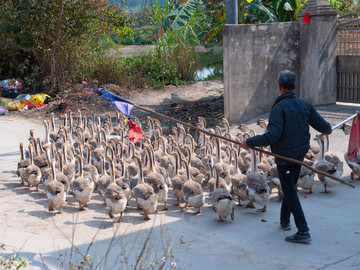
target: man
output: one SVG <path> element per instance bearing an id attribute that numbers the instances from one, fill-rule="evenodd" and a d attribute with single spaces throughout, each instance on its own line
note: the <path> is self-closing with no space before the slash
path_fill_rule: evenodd
<path id="1" fill-rule="evenodd" d="M 310 140 L 309 125 L 318 131 L 325 134 L 331 134 L 332 130 L 330 124 L 323 119 L 316 111 L 312 105 L 303 99 L 297 98 L 295 94 L 296 74 L 288 70 L 280 71 L 278 76 L 279 90 L 281 95 L 276 99 L 269 116 L 269 122 L 266 133 L 252 137 L 242 143 L 242 147 L 246 149 L 258 146 L 264 146 L 271 145 L 271 152 L 287 157 L 302 161 L 310 147 Z M 296 185 L 300 172 L 301 166 L 293 163 L 276 158 L 275 162 L 277 166 L 278 173 L 282 187 L 284 198 L 282 202 L 280 217 L 280 225 L 283 230 L 290 230 L 290 215 L 293 214 L 298 233 L 285 237 L 286 241 L 297 243 L 309 243 L 311 239 L 308 226 L 297 194 Z"/>

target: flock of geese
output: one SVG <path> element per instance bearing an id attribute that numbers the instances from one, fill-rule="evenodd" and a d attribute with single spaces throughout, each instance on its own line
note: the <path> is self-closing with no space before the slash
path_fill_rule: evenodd
<path id="1" fill-rule="evenodd" d="M 29 146 L 24 150 L 24 143 L 20 143 L 21 160 L 17 163 L 17 173 L 23 183 L 38 190 L 39 185 L 43 185 L 49 204 L 48 210 L 53 211 L 59 206 L 58 213 L 62 213 L 62 208 L 69 194 L 74 196 L 78 202 L 80 210 L 84 210 L 87 204 L 93 197 L 96 191 L 107 206 L 108 214 L 115 222 L 120 222 L 130 200 L 135 199 L 146 220 L 150 219 L 149 215 L 157 210 L 162 211 L 168 209 L 167 203 L 170 187 L 179 207 L 194 208 L 196 213 L 200 213 L 205 201 L 204 189 L 208 189 L 212 207 L 218 216 L 218 221 L 225 221 L 229 215 L 233 220 L 236 197 L 239 205 L 255 209 L 254 203 L 263 207 L 255 211 L 265 211 L 272 189 L 278 188 L 278 200 L 282 199 L 281 187 L 273 157 L 260 154 L 251 149 L 247 150 L 241 149 L 238 145 L 197 131 L 193 137 L 182 125 L 172 126 L 170 135 L 165 135 L 159 120 L 148 117 L 145 139 L 134 143 L 127 136 L 127 127 L 125 119 L 117 112 L 115 122 L 108 113 L 103 119 L 94 115 L 89 118 L 82 116 L 79 110 L 76 116 L 70 111 L 64 117 L 61 127 L 56 127 L 54 119 L 44 120 L 45 134 L 44 141 L 34 135 L 34 131 L 30 130 Z M 305 158 L 305 162 L 322 171 L 341 177 L 343 170 L 343 164 L 338 157 L 330 153 L 328 136 L 320 136 L 318 148 L 311 148 Z M 220 126 L 216 126 L 211 132 L 240 142 L 255 134 L 254 130 L 243 124 L 238 127 L 239 133 L 235 136 L 231 135 L 229 122 L 224 118 Z M 314 173 L 303 166 L 297 186 L 311 193 L 314 182 Z M 324 192 L 339 183 L 331 179 L 319 175 L 319 180 L 324 184 Z M 197 127 L 206 130 L 206 122 L 204 118 L 198 117 Z M 360 176 L 359 164 L 353 161 L 353 174 Z M 268 123 L 260 118 L 258 125 L 266 130 Z M 116 220 L 114 214 L 121 214 Z M 138 126 L 142 124 L 137 120 Z"/>

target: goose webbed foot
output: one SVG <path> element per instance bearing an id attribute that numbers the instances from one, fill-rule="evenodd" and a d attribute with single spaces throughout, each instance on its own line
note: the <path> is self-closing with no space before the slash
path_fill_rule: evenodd
<path id="1" fill-rule="evenodd" d="M 266 212 L 266 204 L 263 208 L 255 210 L 257 211 L 255 212 Z"/>
<path id="2" fill-rule="evenodd" d="M 246 206 L 246 208 L 255 209 L 255 206 L 254 206 L 252 201 L 250 201 Z"/>
<path id="3" fill-rule="evenodd" d="M 313 193 L 312 188 L 310 188 L 309 191 L 308 191 L 304 193 L 309 194 Z"/>
<path id="4" fill-rule="evenodd" d="M 321 193 L 331 193 L 331 191 L 327 190 L 327 186 L 325 184 L 324 187 L 324 191 L 320 192 Z"/>
<path id="5" fill-rule="evenodd" d="M 199 208 L 198 207 L 198 211 L 194 212 L 194 214 L 201 214 L 202 212 L 203 211 Z"/>

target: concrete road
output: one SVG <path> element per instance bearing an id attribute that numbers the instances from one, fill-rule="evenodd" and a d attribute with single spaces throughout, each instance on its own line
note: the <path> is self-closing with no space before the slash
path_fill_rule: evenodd
<path id="1" fill-rule="evenodd" d="M 251 209 L 236 207 L 234 220 L 221 223 L 214 221 L 217 217 L 210 207 L 208 197 L 202 215 L 194 215 L 191 210 L 184 212 L 178 207 L 171 205 L 176 201 L 169 199 L 170 206 L 168 211 L 150 215 L 152 220 L 144 221 L 132 200 L 120 226 L 114 223 L 108 218 L 106 208 L 96 194 L 86 210 L 80 211 L 74 198 L 69 196 L 63 214 L 57 215 L 47 211 L 48 203 L 42 187 L 38 192 L 21 184 L 15 173 L 19 155 L 19 142 L 27 143 L 30 128 L 34 128 L 36 137 L 44 138 L 42 119 L 28 119 L 10 115 L 0 116 L 0 256 L 20 255 L 33 263 L 28 269 L 68 269 L 70 260 L 72 265 L 79 264 L 84 257 L 93 262 L 93 267 L 99 269 L 122 269 L 133 268 L 138 260 L 138 269 L 158 268 L 164 263 L 165 269 L 173 268 L 182 269 L 360 269 L 360 182 L 355 182 L 356 190 L 343 185 L 332 188 L 329 194 L 320 193 L 324 188 L 318 180 L 311 195 L 307 195 L 301 190 L 299 194 L 310 229 L 313 243 L 306 245 L 289 243 L 284 241 L 285 236 L 296 232 L 295 228 L 287 232 L 280 230 L 279 225 L 280 204 L 277 200 L 276 193 L 272 195 L 265 213 L 258 213 Z M 355 113 L 360 108 L 349 104 L 338 104 L 317 109 L 332 125 Z M 348 138 L 339 129 L 330 136 L 330 150 L 342 159 L 347 148 Z M 343 180 L 349 180 L 350 169 L 344 164 Z M 247 122 L 258 132 L 262 131 L 255 123 L 257 119 Z M 231 131 L 236 135 L 236 127 Z M 316 134 L 312 129 L 312 136 Z"/>

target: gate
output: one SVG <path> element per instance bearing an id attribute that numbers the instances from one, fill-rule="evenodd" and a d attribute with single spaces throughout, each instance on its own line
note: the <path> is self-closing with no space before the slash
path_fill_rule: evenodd
<path id="1" fill-rule="evenodd" d="M 353 18 L 354 16 L 358 16 L 360 12 L 350 14 L 339 18 L 337 28 L 337 37 L 338 41 L 337 54 L 337 101 L 350 102 L 356 103 L 360 102 L 360 18 Z"/>

